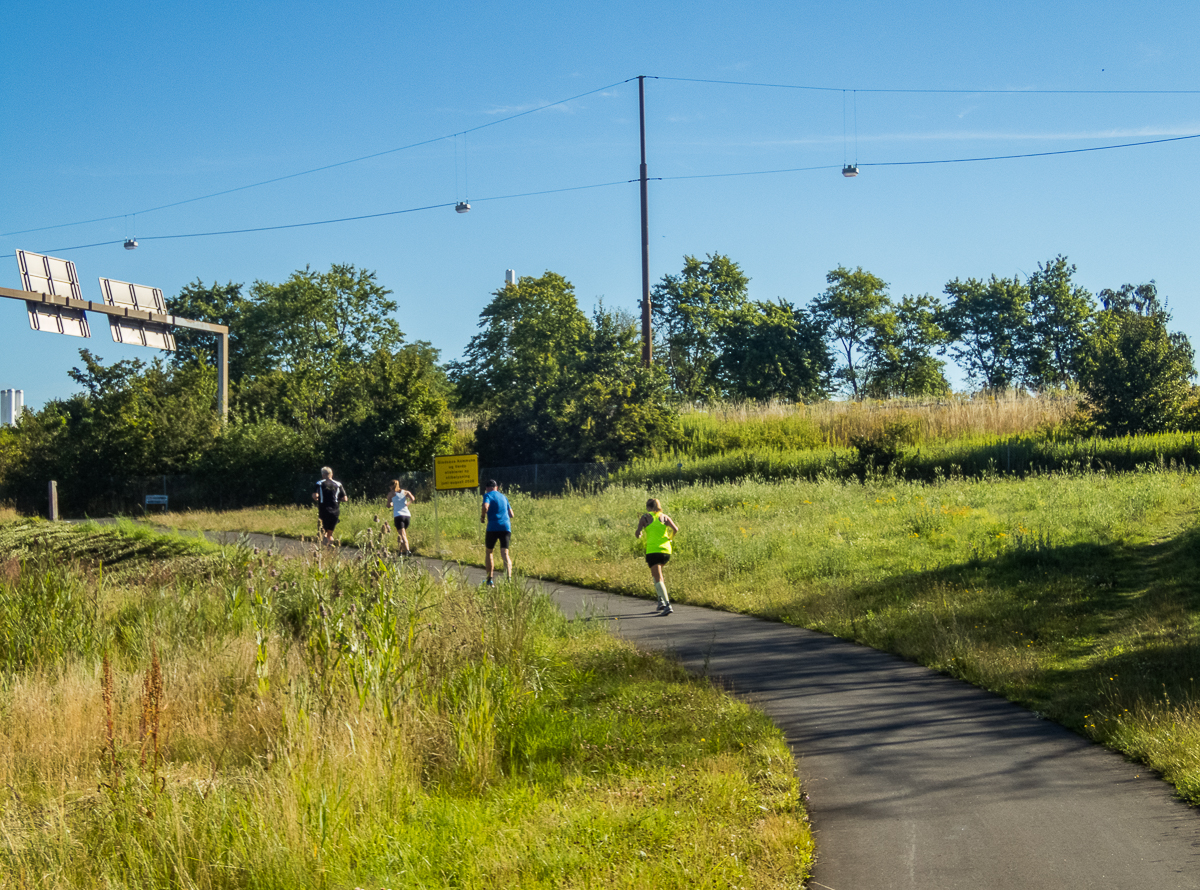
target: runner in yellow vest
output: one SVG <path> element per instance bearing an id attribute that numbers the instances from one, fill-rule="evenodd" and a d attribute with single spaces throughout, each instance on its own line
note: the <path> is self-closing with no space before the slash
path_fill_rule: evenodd
<path id="1" fill-rule="evenodd" d="M 673 612 L 663 575 L 663 566 L 670 560 L 672 549 L 672 539 L 680 531 L 675 522 L 663 512 L 660 502 L 652 497 L 646 504 L 647 513 L 640 518 L 635 534 L 635 538 L 642 538 L 645 532 L 645 558 L 650 570 L 658 600 L 658 608 L 664 616 Z"/>

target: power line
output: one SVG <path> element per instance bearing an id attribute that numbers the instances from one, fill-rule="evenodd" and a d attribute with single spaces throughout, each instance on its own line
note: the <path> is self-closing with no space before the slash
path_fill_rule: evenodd
<path id="1" fill-rule="evenodd" d="M 1200 134 L 1154 140 L 1042 152 L 995 156 L 907 161 L 885 161 L 860 163 L 860 167 L 911 166 L 980 162 L 1065 155 L 1145 146 L 1197 139 Z M 169 240 L 264 232 L 325 225 L 380 218 L 455 206 L 456 201 L 369 214 L 306 222 L 217 231 L 151 236 L 140 236 L 139 241 Z M 772 175 L 833 169 L 838 169 L 837 165 L 820 165 L 798 168 L 783 168 L 770 170 L 652 177 L 653 181 L 673 181 Z M 631 183 L 640 181 L 634 179 L 484 197 L 475 199 L 476 203 L 505 200 L 602 188 Z M 51 248 L 45 253 L 56 253 L 124 243 L 121 239 L 74 246 Z M 10 258 L 16 254 L 5 254 L 3 258 Z"/>
<path id="2" fill-rule="evenodd" d="M 0 233 L 3 237 L 108 221 L 133 215 L 149 213 L 223 196 L 409 150 L 467 134 L 514 120 L 628 83 L 637 78 L 627 78 L 617 82 L 523 111 L 461 131 L 442 135 L 385 150 L 207 194 L 131 212 L 53 225 Z M 862 88 L 855 92 L 909 94 L 1005 94 L 1056 95 L 1197 95 L 1200 90 L 1077 90 L 1019 89 L 988 89 Z M 650 79 L 679 82 L 824 92 L 846 92 L 849 88 L 843 87 L 739 81 L 647 75 Z"/>
<path id="3" fill-rule="evenodd" d="M 920 165 L 960 163 L 1002 160 L 1073 154 L 1127 148 L 1189 140 L 1200 138 L 1200 134 L 1195 134 L 1140 142 L 1115 144 L 1074 149 L 996 156 L 934 160 L 877 162 L 859 164 L 865 167 Z"/>
<path id="4" fill-rule="evenodd" d="M 456 202 L 445 202 L 431 205 L 340 218 L 218 231 L 139 236 L 139 241 L 144 242 L 255 233 L 327 225 L 387 217 L 455 206 Z M 475 199 L 476 203 L 495 201 L 608 187 L 615 185 L 628 184 L 638 180 L 620 180 L 609 182 L 479 198 Z M 120 239 L 74 246 L 50 248 L 43 253 L 50 254 L 125 243 Z M 2 257 L 8 258 L 16 255 L 9 254 Z"/>
<path id="5" fill-rule="evenodd" d="M 628 79 L 594 89 L 560 100 L 526 110 L 464 130 L 431 138 L 358 157 L 332 163 L 318 167 L 187 199 L 140 210 L 103 217 L 4 233 L 0 233 L 0 237 L 10 236 L 112 220 L 138 214 L 144 214 L 226 195 L 352 164 L 420 147 L 488 128 L 576 100 L 627 83 L 634 78 Z"/>
<path id="6" fill-rule="evenodd" d="M 533 108 L 465 130 L 267 180 L 135 212 L 146 213 L 220 196 L 379 157 L 485 129 L 630 82 L 633 78 L 628 79 Z M 925 160 L 868 162 L 857 165 L 864 167 L 909 166 L 980 162 L 1064 155 L 1153 145 L 1200 138 L 1200 134 L 1082 148 L 1007 155 Z M 404 214 L 455 205 L 451 202 L 371 214 L 307 222 L 218 231 L 141 237 L 142 241 L 162 240 L 252 233 L 324 225 Z M 1104 91 L 1000 90 L 932 90 L 866 89 L 861 92 L 919 93 L 924 92 L 957 93 L 1065 93 L 1200 94 L 1200 90 L 1154 91 Z M 834 165 L 819 165 L 809 167 L 656 177 L 660 181 L 771 175 L 831 169 Z M 826 91 L 846 91 L 840 88 L 650 76 L 659 80 Z M 502 200 L 598 188 L 636 181 L 623 180 L 612 182 L 479 198 L 477 202 Z M 5 237 L 127 217 L 134 214 L 118 214 L 112 216 L 0 234 Z M 124 243 L 120 239 L 51 249 L 59 252 Z"/>
<path id="7" fill-rule="evenodd" d="M 746 171 L 725 173 L 681 175 L 674 176 L 650 177 L 651 180 L 665 181 L 739 177 L 746 176 L 759 176 L 833 169 L 840 169 L 839 165 L 821 165 L 799 168 L 788 168 L 758 171 Z"/>
<path id="8" fill-rule="evenodd" d="M 884 161 L 859 163 L 858 167 L 875 167 L 946 164 L 992 161 L 1062 155 L 1119 149 L 1167 143 L 1200 138 L 1200 134 L 1129 143 L 1114 144 L 1084 148 L 1009 155 L 908 161 Z M 808 167 L 712 174 L 701 174 L 658 177 L 661 181 L 768 175 L 831 169 L 838 169 L 837 165 L 821 165 Z"/>
<path id="9" fill-rule="evenodd" d="M 859 92 L 875 93 L 930 94 L 1018 94 L 1041 95 L 1199 95 L 1200 90 L 1117 90 L 1055 89 L 964 89 L 960 88 L 946 89 L 916 88 L 858 88 L 738 81 L 646 75 L 652 79 L 667 81 L 781 89 L 820 92 L 844 92 L 852 90 Z"/>

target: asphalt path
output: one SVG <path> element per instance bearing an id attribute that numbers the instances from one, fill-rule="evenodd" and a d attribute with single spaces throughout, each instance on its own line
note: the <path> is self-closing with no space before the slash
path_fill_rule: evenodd
<path id="1" fill-rule="evenodd" d="M 740 615 L 675 603 L 674 615 L 658 616 L 650 601 L 548 582 L 529 581 L 542 587 L 570 618 L 602 622 L 635 645 L 672 653 L 688 670 L 714 678 L 770 715 L 784 732 L 796 756 L 816 836 L 818 858 L 811 886 L 828 890 L 1041 890 L 1104 890 L 1200 888 L 1200 811 L 1179 802 L 1170 786 L 1145 769 L 997 696 L 879 651 L 811 631 Z M 470 582 L 483 582 L 483 570 L 421 558 L 431 572 L 461 572 Z M 251 543 L 294 553 L 306 545 L 252 534 Z"/>

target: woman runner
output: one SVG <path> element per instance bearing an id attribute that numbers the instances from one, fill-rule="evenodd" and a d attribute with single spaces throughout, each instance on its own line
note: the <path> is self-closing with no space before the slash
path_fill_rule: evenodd
<path id="1" fill-rule="evenodd" d="M 679 528 L 673 520 L 663 512 L 659 500 L 652 498 L 646 502 L 647 513 L 640 518 L 635 534 L 635 538 L 642 538 L 645 532 L 645 558 L 650 570 L 658 600 L 658 608 L 664 616 L 673 613 L 663 574 L 663 567 L 670 559 L 672 548 L 672 539 L 679 532 Z"/>
<path id="2" fill-rule="evenodd" d="M 401 555 L 412 555 L 407 532 L 411 517 L 409 505 L 415 501 L 414 495 L 409 491 L 402 489 L 398 480 L 391 480 L 387 501 L 393 512 L 393 521 L 397 532 Z"/>

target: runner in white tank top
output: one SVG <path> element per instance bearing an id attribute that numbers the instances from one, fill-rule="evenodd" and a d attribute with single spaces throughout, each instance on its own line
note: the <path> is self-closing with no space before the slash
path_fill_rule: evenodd
<path id="1" fill-rule="evenodd" d="M 399 480 L 392 480 L 386 502 L 391 506 L 393 513 L 393 520 L 398 536 L 398 545 L 402 555 L 411 555 L 411 551 L 407 531 L 411 518 L 410 506 L 415 500 L 414 494 L 400 487 Z"/>

